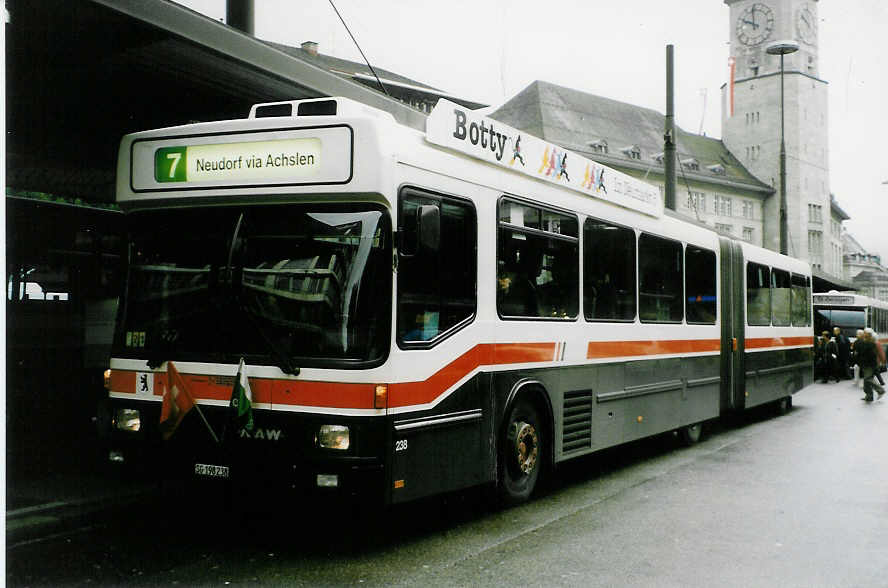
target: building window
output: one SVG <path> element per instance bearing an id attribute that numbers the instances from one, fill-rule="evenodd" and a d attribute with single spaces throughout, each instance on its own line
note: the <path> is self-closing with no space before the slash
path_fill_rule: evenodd
<path id="1" fill-rule="evenodd" d="M 808 211 L 809 223 L 822 223 L 822 205 L 812 204 L 808 203 Z"/>
<path id="2" fill-rule="evenodd" d="M 750 201 L 746 200 L 742 200 L 742 214 L 743 218 L 754 219 L 754 203 Z"/>
<path id="3" fill-rule="evenodd" d="M 742 239 L 749 242 L 753 242 L 754 229 L 751 227 L 743 227 L 742 232 Z"/>
<path id="4" fill-rule="evenodd" d="M 594 141 L 589 142 L 588 144 L 595 153 L 608 154 L 608 142 L 604 139 L 599 139 Z"/>
<path id="5" fill-rule="evenodd" d="M 715 227 L 716 231 L 729 235 L 732 234 L 733 226 L 729 224 L 715 223 Z"/>
<path id="6" fill-rule="evenodd" d="M 705 193 L 697 191 L 689 191 L 687 198 L 687 208 L 691 210 L 696 210 L 697 212 L 706 213 L 706 208 Z"/>
<path id="7" fill-rule="evenodd" d="M 680 161 L 682 167 L 690 171 L 699 171 L 699 163 L 696 159 L 692 158 L 687 158 Z"/>
<path id="8" fill-rule="evenodd" d="M 809 262 L 819 268 L 822 266 L 823 260 L 823 246 L 822 231 L 816 230 L 808 230 L 808 240 Z"/>
<path id="9" fill-rule="evenodd" d="M 641 158 L 641 153 L 640 148 L 636 145 L 632 145 L 619 149 L 622 153 L 631 159 L 640 160 Z"/>
<path id="10" fill-rule="evenodd" d="M 717 215 L 729 217 L 732 216 L 732 202 L 730 197 L 716 195 L 714 198 L 714 211 Z"/>

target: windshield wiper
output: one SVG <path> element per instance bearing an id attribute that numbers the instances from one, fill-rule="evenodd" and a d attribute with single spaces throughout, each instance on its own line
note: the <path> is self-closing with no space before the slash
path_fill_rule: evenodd
<path id="1" fill-rule="evenodd" d="M 296 376 L 300 374 L 300 368 L 293 365 L 291 360 L 274 342 L 252 314 L 236 292 L 234 286 L 234 268 L 232 263 L 240 232 L 244 222 L 244 216 L 243 211 L 238 218 L 229 248 L 226 280 L 229 285 L 233 300 L 240 311 L 247 316 L 248 320 L 260 336 L 268 349 L 277 361 L 277 365 L 284 373 Z"/>
<path id="2" fill-rule="evenodd" d="M 239 296 L 234 296 L 236 305 L 241 312 L 247 316 L 248 320 L 265 343 L 267 348 L 277 361 L 276 365 L 283 372 L 287 374 L 297 376 L 300 372 L 300 368 L 294 365 L 291 360 L 275 343 L 242 301 Z"/>

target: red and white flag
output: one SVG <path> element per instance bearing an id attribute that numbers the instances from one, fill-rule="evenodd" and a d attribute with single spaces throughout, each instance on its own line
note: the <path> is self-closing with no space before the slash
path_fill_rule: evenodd
<path id="1" fill-rule="evenodd" d="M 168 440 L 175 431 L 185 416 L 195 405 L 194 401 L 186 386 L 184 381 L 171 360 L 167 364 L 167 383 L 164 390 L 160 419 L 160 428 L 163 440 Z"/>

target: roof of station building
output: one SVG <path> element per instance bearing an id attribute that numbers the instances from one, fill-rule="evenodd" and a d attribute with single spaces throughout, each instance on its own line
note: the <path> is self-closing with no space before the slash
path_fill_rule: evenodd
<path id="1" fill-rule="evenodd" d="M 654 110 L 542 81 L 535 81 L 493 112 L 490 117 L 614 167 L 635 169 L 663 174 L 663 163 L 665 116 Z M 687 132 L 676 126 L 676 169 L 680 182 L 684 178 L 729 185 L 766 194 L 773 193 L 774 189 L 753 176 L 727 148 L 721 140 Z M 607 145 L 607 154 L 595 151 L 592 145 L 604 141 Z M 640 153 L 640 158 L 632 159 L 625 153 L 634 150 Z M 678 162 L 696 163 L 695 169 Z"/>

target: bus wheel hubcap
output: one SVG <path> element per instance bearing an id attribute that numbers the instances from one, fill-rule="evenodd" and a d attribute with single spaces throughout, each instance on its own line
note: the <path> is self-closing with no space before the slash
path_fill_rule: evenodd
<path id="1" fill-rule="evenodd" d="M 538 440 L 538 436 L 535 428 L 532 424 L 524 422 L 515 422 L 513 426 L 514 435 L 513 439 L 518 468 L 523 474 L 528 475 L 534 470 L 538 456 L 539 447 Z"/>

